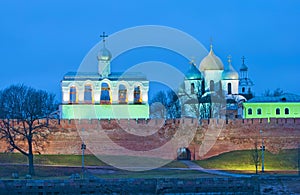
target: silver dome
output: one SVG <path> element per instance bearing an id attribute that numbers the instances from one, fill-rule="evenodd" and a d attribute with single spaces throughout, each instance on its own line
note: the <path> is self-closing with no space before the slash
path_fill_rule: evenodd
<path id="1" fill-rule="evenodd" d="M 97 57 L 98 61 L 110 61 L 112 57 L 111 52 L 105 47 L 103 47 L 99 52 Z"/>

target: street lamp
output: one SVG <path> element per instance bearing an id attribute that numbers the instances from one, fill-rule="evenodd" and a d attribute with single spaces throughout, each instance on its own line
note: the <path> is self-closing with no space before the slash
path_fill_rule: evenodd
<path id="1" fill-rule="evenodd" d="M 82 149 L 82 172 L 84 172 L 84 152 L 86 148 L 86 146 L 82 137 L 81 151 Z M 82 132 L 84 132 L 84 128 L 82 128 Z"/>
<path id="2" fill-rule="evenodd" d="M 262 174 L 264 171 L 264 153 L 265 149 L 263 135 L 262 136 L 263 132 L 261 129 L 260 132 L 262 139 L 262 144 L 260 148 L 261 148 L 261 153 L 262 165 L 261 169 L 262 167 Z"/>

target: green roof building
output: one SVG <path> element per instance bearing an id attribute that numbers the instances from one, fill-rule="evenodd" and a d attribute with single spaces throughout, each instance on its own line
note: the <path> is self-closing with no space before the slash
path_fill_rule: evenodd
<path id="1" fill-rule="evenodd" d="M 256 97 L 244 103 L 243 104 L 243 118 L 249 119 L 250 118 L 269 118 L 267 119 L 274 118 L 299 118 L 300 116 L 300 96 L 293 94 L 287 93 L 283 94 L 284 95 L 273 97 Z"/>

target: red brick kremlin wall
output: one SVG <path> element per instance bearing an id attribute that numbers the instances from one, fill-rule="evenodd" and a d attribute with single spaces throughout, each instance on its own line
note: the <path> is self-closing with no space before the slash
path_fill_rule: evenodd
<path id="1" fill-rule="evenodd" d="M 230 151 L 252 149 L 254 148 L 254 143 L 257 139 L 259 146 L 262 138 L 259 130 L 263 130 L 263 137 L 267 151 L 275 153 L 283 149 L 290 149 L 297 148 L 300 141 L 300 118 L 296 119 L 271 119 L 268 123 L 267 119 L 254 119 L 218 120 L 214 119 L 208 120 L 202 120 L 201 123 L 194 119 L 180 119 L 163 121 L 163 119 L 155 120 L 79 120 L 61 120 L 53 127 L 47 141 L 43 142 L 44 150 L 40 153 L 53 154 L 81 154 L 81 146 L 82 140 L 79 134 L 83 131 L 85 136 L 90 135 L 87 139 L 92 140 L 92 145 L 87 144 L 87 148 L 92 147 L 97 149 L 99 153 L 115 155 L 126 155 L 123 150 L 121 153 L 117 148 L 110 148 L 107 143 L 113 143 L 130 151 L 150 151 L 165 145 L 176 136 L 176 132 L 180 132 L 179 137 L 182 136 L 182 140 L 192 131 L 196 131 L 194 138 L 188 147 L 191 152 L 192 159 L 201 159 L 206 158 Z M 175 159 L 178 147 L 185 147 L 188 143 L 183 142 L 178 145 L 168 146 Z M 0 141 L 0 152 L 4 152 L 6 148 L 4 141 Z M 159 157 L 156 152 L 152 156 Z M 91 153 L 88 149 L 86 152 Z"/>

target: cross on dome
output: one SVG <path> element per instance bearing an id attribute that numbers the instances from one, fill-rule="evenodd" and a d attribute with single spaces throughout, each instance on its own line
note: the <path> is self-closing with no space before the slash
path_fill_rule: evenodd
<path id="1" fill-rule="evenodd" d="M 242 56 L 241 60 L 242 58 L 242 63 L 245 64 L 245 58 L 246 60 L 245 56 Z"/>
<path id="2" fill-rule="evenodd" d="M 228 55 L 227 59 L 228 57 L 228 63 L 231 64 L 231 57 L 232 59 L 231 55 Z"/>
<path id="3" fill-rule="evenodd" d="M 192 57 L 189 63 L 190 64 L 196 66 L 195 62 L 195 58 L 193 57 Z"/>
<path id="4" fill-rule="evenodd" d="M 103 32 L 102 35 L 99 36 L 103 39 L 103 44 L 105 42 L 105 38 L 109 36 L 104 33 L 106 32 Z"/>
<path id="5" fill-rule="evenodd" d="M 214 49 L 213 48 L 213 38 L 211 36 L 210 41 L 210 50 Z"/>

